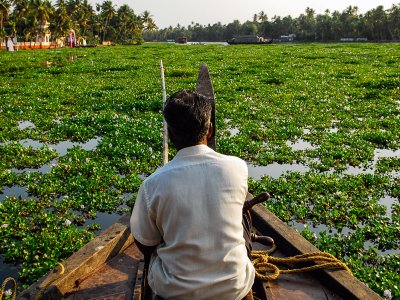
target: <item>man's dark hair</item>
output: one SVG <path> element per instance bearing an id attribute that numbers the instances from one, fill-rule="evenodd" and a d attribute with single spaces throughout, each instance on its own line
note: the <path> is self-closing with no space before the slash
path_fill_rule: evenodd
<path id="1" fill-rule="evenodd" d="M 175 93 L 168 98 L 164 107 L 163 114 L 168 126 L 168 132 L 171 142 L 178 148 L 182 148 L 197 145 L 202 138 L 207 134 L 210 125 L 211 113 L 212 108 L 210 99 L 193 91 L 187 90 L 183 90 Z"/>

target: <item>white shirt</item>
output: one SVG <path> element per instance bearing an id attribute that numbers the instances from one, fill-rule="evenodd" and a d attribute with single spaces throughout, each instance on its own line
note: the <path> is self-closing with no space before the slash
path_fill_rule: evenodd
<path id="1" fill-rule="evenodd" d="M 150 263 L 148 278 L 149 284 L 156 294 L 167 299 L 189 299 L 196 300 L 207 299 L 230 300 L 243 298 L 251 288 L 254 281 L 255 272 L 246 252 L 242 223 L 242 210 L 247 192 L 247 182 L 248 170 L 245 162 L 239 158 L 223 155 L 204 145 L 199 145 L 179 150 L 174 159 L 147 178 L 140 187 L 131 218 L 131 233 L 141 244 L 148 246 L 159 245 Z"/>

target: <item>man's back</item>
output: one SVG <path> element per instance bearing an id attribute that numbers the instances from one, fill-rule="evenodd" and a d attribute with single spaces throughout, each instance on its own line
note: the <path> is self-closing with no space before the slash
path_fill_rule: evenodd
<path id="1" fill-rule="evenodd" d="M 154 292 L 166 298 L 180 299 L 208 299 L 212 298 L 227 299 L 240 299 L 246 295 L 254 280 L 254 270 L 247 256 L 243 237 L 242 218 L 242 210 L 247 192 L 247 166 L 242 160 L 217 153 L 203 144 L 181 149 L 171 162 L 151 175 L 143 184 L 140 190 L 131 220 L 132 233 L 139 242 L 148 246 L 160 244 L 152 260 L 149 273 L 149 283 Z"/>

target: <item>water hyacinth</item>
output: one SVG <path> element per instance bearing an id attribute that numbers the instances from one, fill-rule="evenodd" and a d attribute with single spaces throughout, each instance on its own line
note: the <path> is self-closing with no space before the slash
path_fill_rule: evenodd
<path id="1" fill-rule="evenodd" d="M 330 252 L 349 264 L 354 274 L 382 296 L 388 289 L 393 299 L 400 299 L 399 250 L 399 159 L 394 157 L 376 160 L 375 149 L 400 149 L 399 102 L 399 78 L 400 49 L 393 44 L 352 44 L 274 45 L 270 47 L 243 46 L 239 49 L 217 45 L 181 47 L 161 44 L 139 47 L 132 52 L 125 47 L 64 49 L 53 51 L 19 52 L 17 56 L 2 55 L 0 66 L 0 80 L 7 88 L 0 92 L 0 103 L 5 117 L 0 119 L 0 187 L 26 190 L 26 197 L 3 197 L 0 203 L 0 224 L 9 224 L 8 228 L 1 228 L 4 255 L 12 262 L 23 262 L 21 282 L 32 283 L 53 267 L 48 262 L 60 260 L 52 252 L 67 257 L 93 236 L 93 226 L 89 228 L 85 220 L 96 222 L 98 212 L 115 213 L 119 208 L 132 205 L 141 181 L 161 165 L 162 95 L 159 82 L 158 56 L 167 57 L 169 71 L 165 73 L 168 93 L 184 88 L 192 88 L 197 80 L 198 61 L 205 61 L 210 69 L 217 102 L 217 148 L 219 152 L 239 156 L 257 167 L 301 166 L 304 171 L 283 173 L 250 182 L 250 189 L 254 194 L 267 189 L 273 198 L 265 205 L 283 220 L 296 227 L 321 250 Z M 39 140 L 54 146 L 63 140 L 76 143 L 62 155 L 46 147 L 39 149 L 18 142 L 27 139 L 34 146 Z M 34 120 L 36 128 L 19 130 L 18 123 L 27 120 Z M 316 147 L 298 150 L 291 146 L 300 140 Z M 39 263 L 24 255 L 24 250 L 38 255 L 41 259 Z M 37 61 L 56 61 L 51 68 L 42 68 Z M 60 235 L 68 235 L 72 244 L 66 247 L 60 240 Z M 39 240 L 51 243 L 48 252 L 42 250 Z M 71 63 L 66 59 L 71 53 L 81 58 Z M 238 133 L 232 137 L 229 128 L 238 128 Z M 94 147 L 87 147 L 86 142 L 97 140 Z M 57 164 L 46 167 L 56 159 Z M 46 228 L 60 228 L 54 232 Z M 42 214 L 44 210 L 55 213 Z M 176 153 L 171 149 L 170 158 Z"/>
<path id="2" fill-rule="evenodd" d="M 66 219 L 64 223 L 65 226 L 68 227 L 70 226 L 72 222 L 68 219 Z"/>

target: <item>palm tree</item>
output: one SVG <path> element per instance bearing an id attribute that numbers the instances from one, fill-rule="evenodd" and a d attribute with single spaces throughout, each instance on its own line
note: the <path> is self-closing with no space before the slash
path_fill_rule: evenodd
<path id="1" fill-rule="evenodd" d="M 264 11 L 261 11 L 258 15 L 258 20 L 263 23 L 267 21 L 268 20 L 267 16 Z"/>
<path id="2" fill-rule="evenodd" d="M 83 2 L 81 4 L 81 12 L 79 22 L 80 27 L 83 28 L 83 35 L 85 36 L 89 27 L 94 14 L 94 11 L 92 5 L 87 1 L 89 0 L 83 0 Z"/>
<path id="3" fill-rule="evenodd" d="M 29 24 L 32 22 L 32 18 L 30 16 L 30 4 L 29 0 L 17 0 L 19 1 L 14 1 L 14 8 L 12 14 L 12 18 L 16 24 L 16 27 L 17 35 L 25 35 L 25 36 L 29 35 L 32 26 Z"/>
<path id="4" fill-rule="evenodd" d="M 143 30 L 143 25 L 142 21 L 140 17 L 135 15 L 133 19 L 129 24 L 129 28 L 130 32 L 134 35 L 140 34 Z"/>
<path id="5" fill-rule="evenodd" d="M 56 8 L 52 24 L 52 29 L 53 35 L 55 38 L 67 35 L 72 26 L 71 23 L 71 19 L 70 15 L 67 10 L 67 5 L 64 0 L 57 0 L 55 4 Z"/>
<path id="6" fill-rule="evenodd" d="M 257 27 L 259 27 L 259 29 L 258 31 L 262 34 L 264 34 L 266 31 L 268 18 L 264 11 L 260 11 L 258 15 L 258 20 L 259 20 L 261 24 Z"/>
<path id="7" fill-rule="evenodd" d="M 146 30 L 150 31 L 154 31 L 158 29 L 157 25 L 156 25 L 154 20 L 153 19 L 149 19 L 147 23 Z"/>
<path id="8" fill-rule="evenodd" d="M 117 12 L 118 18 L 118 39 L 122 41 L 127 39 L 127 35 L 129 22 L 133 19 L 134 14 L 132 9 L 126 4 L 120 7 Z"/>
<path id="9" fill-rule="evenodd" d="M 30 5 L 31 12 L 34 20 L 34 25 L 38 25 L 39 33 L 44 33 L 45 28 L 54 12 L 51 4 L 50 1 L 46 0 L 31 0 Z"/>
<path id="10" fill-rule="evenodd" d="M 105 21 L 103 35 L 103 41 L 105 40 L 107 28 L 110 21 L 115 15 L 116 13 L 114 6 L 111 0 L 107 0 L 103 2 L 100 7 L 101 9 L 101 13 L 104 18 Z"/>
<path id="11" fill-rule="evenodd" d="M 141 21 L 142 19 L 143 26 L 145 30 L 153 31 L 153 30 L 157 29 L 157 27 L 149 11 L 145 10 L 142 14 L 141 17 Z"/>
<path id="12" fill-rule="evenodd" d="M 396 39 L 400 39 L 400 3 L 399 5 L 393 4 L 391 8 L 388 11 L 388 16 L 389 28 L 391 39 L 395 38 Z"/>
<path id="13" fill-rule="evenodd" d="M 8 18 L 10 11 L 11 3 L 8 1 L 10 0 L 0 0 L 0 36 L 6 35 L 5 34 L 4 25 L 4 21 Z"/>

